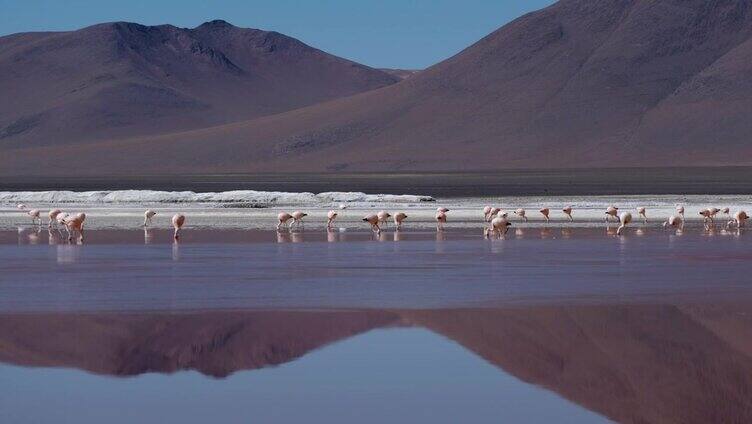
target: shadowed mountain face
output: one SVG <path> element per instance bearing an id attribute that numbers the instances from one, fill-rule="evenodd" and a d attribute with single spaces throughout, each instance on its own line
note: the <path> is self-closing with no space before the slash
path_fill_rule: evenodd
<path id="1" fill-rule="evenodd" d="M 287 311 L 213 312 L 177 314 L 81 314 L 5 315 L 0 318 L 0 361 L 21 365 L 73 367 L 102 374 L 125 375 L 193 369 L 220 378 L 238 370 L 255 369 L 292 361 L 314 349 L 377 328 L 399 325 L 423 327 L 449 338 L 521 380 L 547 388 L 576 403 L 620 422 L 749 422 L 752 416 L 749 400 L 752 387 L 752 316 L 749 304 L 702 305 L 674 305 L 543 306 L 478 309 L 400 311 L 294 312 Z"/>
<path id="2" fill-rule="evenodd" d="M 470 170 L 518 167 L 549 167 L 725 165 L 752 163 L 752 145 L 747 141 L 752 129 L 752 121 L 745 116 L 752 105 L 752 86 L 748 77 L 752 54 L 752 3 L 748 0 L 565 0 L 511 22 L 450 59 L 388 87 L 280 114 L 217 127 L 160 136 L 118 140 L 112 136 L 93 145 L 8 151 L 0 160 L 0 173 L 132 173 L 136 170 L 156 173 L 205 172 L 425 170 Z M 20 133 L 42 118 L 31 114 L 5 128 L 6 133 Z M 203 60 L 231 75 L 238 71 L 221 57 L 208 54 Z M 59 158 L 75 158 L 76 167 L 59 165 Z M 172 99 L 184 109 L 203 106 Z M 242 69 L 246 69 L 228 53 L 227 58 Z M 118 162 L 103 160 L 104 155 L 118 158 Z M 36 40 L 44 35 L 28 35 Z"/>
<path id="3" fill-rule="evenodd" d="M 235 27 L 223 21 L 211 21 L 193 29 L 178 28 L 169 25 L 147 26 L 122 22 L 101 24 L 71 32 L 19 34 L 0 38 L 0 145 L 1 149 L 68 145 L 211 126 L 280 112 L 388 85 L 398 81 L 397 77 L 325 53 L 279 33 Z"/>

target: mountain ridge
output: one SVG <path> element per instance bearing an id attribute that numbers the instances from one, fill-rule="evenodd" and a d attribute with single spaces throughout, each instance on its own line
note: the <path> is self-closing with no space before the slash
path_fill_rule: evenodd
<path id="1" fill-rule="evenodd" d="M 397 78 L 386 73 L 331 55 L 280 33 L 236 27 L 224 21 L 215 20 L 190 29 L 168 25 L 148 26 L 126 22 L 115 22 L 93 25 L 76 31 L 17 34 L 0 38 L 0 87 L 10 96 L 0 104 L 0 147 L 11 148 L 82 143 L 105 139 L 157 134 L 211 126 L 280 112 L 398 82 Z"/>
<path id="2" fill-rule="evenodd" d="M 74 156 L 80 165 L 74 172 L 96 174 L 104 171 L 97 159 L 106 154 L 126 159 L 107 171 L 126 174 L 134 171 L 161 174 L 200 172 L 289 172 L 470 171 L 527 168 L 547 168 L 752 165 L 752 145 L 746 141 L 752 125 L 743 112 L 752 106 L 752 84 L 747 82 L 752 56 L 752 6 L 750 0 L 726 0 L 709 3 L 702 0 L 602 0 L 562 0 L 546 8 L 519 17 L 450 58 L 394 84 L 271 115 L 171 133 L 100 139 L 96 144 L 78 144 L 69 150 L 52 147 L 12 150 L 13 160 L 0 160 L 5 174 L 35 173 L 41 159 L 46 172 L 65 172 L 64 168 L 45 158 Z"/>

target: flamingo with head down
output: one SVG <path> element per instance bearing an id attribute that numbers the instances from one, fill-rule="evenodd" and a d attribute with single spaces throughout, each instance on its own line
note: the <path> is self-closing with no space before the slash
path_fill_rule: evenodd
<path id="1" fill-rule="evenodd" d="M 331 229 L 335 220 L 338 216 L 338 212 L 334 210 L 330 210 L 327 214 L 327 229 Z"/>
<path id="2" fill-rule="evenodd" d="M 505 217 L 496 217 L 491 220 L 489 227 L 486 231 L 486 236 L 489 237 L 492 235 L 497 235 L 495 236 L 500 237 L 506 234 L 511 224 Z"/>
<path id="3" fill-rule="evenodd" d="M 184 215 L 178 213 L 173 216 L 171 221 L 174 228 L 174 239 L 177 241 L 179 238 L 181 230 L 184 224 L 186 219 Z"/>
<path id="4" fill-rule="evenodd" d="M 568 218 L 570 222 L 573 221 L 572 213 L 573 209 L 572 206 L 568 206 L 564 208 L 563 207 L 562 211 Z"/>
<path id="5" fill-rule="evenodd" d="M 543 215 L 546 222 L 550 222 L 549 221 L 550 208 L 546 207 L 539 210 L 539 212 Z"/>
<path id="6" fill-rule="evenodd" d="M 621 225 L 617 228 L 616 234 L 621 235 L 628 224 L 632 221 L 632 217 L 631 213 L 627 212 L 624 212 L 620 214 L 619 219 Z"/>

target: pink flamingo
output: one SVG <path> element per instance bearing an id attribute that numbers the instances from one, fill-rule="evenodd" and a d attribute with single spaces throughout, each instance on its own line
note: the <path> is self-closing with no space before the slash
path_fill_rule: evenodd
<path id="1" fill-rule="evenodd" d="M 492 219 L 488 229 L 486 231 L 486 236 L 489 237 L 493 235 L 500 237 L 506 234 L 511 224 L 506 218 L 502 217 L 496 217 Z"/>
<path id="2" fill-rule="evenodd" d="M 520 208 L 514 211 L 514 213 L 518 216 L 522 218 L 526 222 L 528 222 L 528 218 L 526 217 L 526 213 L 525 209 Z"/>
<path id="3" fill-rule="evenodd" d="M 63 212 L 59 209 L 53 209 L 48 212 L 48 217 L 49 219 L 48 224 L 48 228 L 52 228 L 53 224 L 57 222 L 56 219 L 58 215 L 62 213 Z"/>
<path id="4" fill-rule="evenodd" d="M 338 212 L 334 210 L 330 210 L 327 214 L 327 229 L 331 229 L 335 220 L 338 216 Z"/>
<path id="5" fill-rule="evenodd" d="M 362 220 L 363 221 L 369 223 L 371 226 L 371 230 L 376 233 L 379 234 L 381 233 L 381 230 L 379 226 L 379 219 L 377 215 L 375 214 L 370 214 L 365 216 Z"/>
<path id="6" fill-rule="evenodd" d="M 485 206 L 483 209 L 484 216 L 484 220 L 487 222 L 489 221 L 490 215 L 492 208 L 491 206 Z"/>
<path id="7" fill-rule="evenodd" d="M 152 219 L 157 213 L 154 211 L 149 209 L 144 212 L 144 220 L 143 227 L 147 227 L 148 225 L 152 224 Z"/>
<path id="8" fill-rule="evenodd" d="M 394 215 L 394 220 L 396 227 L 397 231 L 401 229 L 402 222 L 408 217 L 405 213 L 401 212 L 399 212 Z"/>
<path id="9" fill-rule="evenodd" d="M 40 225 L 41 225 L 40 211 L 37 209 L 33 209 L 26 212 L 32 219 L 32 224 L 37 224 L 37 220 L 38 220 Z"/>
<path id="10" fill-rule="evenodd" d="M 61 226 L 65 226 L 65 221 L 67 217 L 68 219 L 69 214 L 67 213 L 61 212 L 61 213 L 57 215 L 55 219 L 58 225 Z"/>
<path id="11" fill-rule="evenodd" d="M 685 210 L 684 206 L 680 205 L 677 205 L 676 208 L 676 212 L 681 216 L 682 220 L 684 220 L 684 216 Z"/>
<path id="12" fill-rule="evenodd" d="M 573 221 L 572 213 L 573 209 L 572 206 L 568 206 L 564 208 L 563 207 L 562 212 L 568 217 L 569 221 Z"/>
<path id="13" fill-rule="evenodd" d="M 438 210 L 435 216 L 435 218 L 437 222 L 437 231 L 443 231 L 444 229 L 444 225 L 447 221 L 447 217 L 446 212 L 442 211 L 443 210 Z M 442 209 L 446 209 L 444 208 L 439 208 Z"/>
<path id="14" fill-rule="evenodd" d="M 76 218 L 77 218 L 80 220 L 81 224 L 81 228 L 83 229 L 84 222 L 86 219 L 86 214 L 82 212 L 80 212 L 76 214 Z"/>
<path id="15" fill-rule="evenodd" d="M 750 218 L 749 217 L 745 211 L 741 210 L 737 212 L 734 215 L 733 219 L 728 222 L 726 226 L 730 227 L 735 224 L 738 227 L 736 228 L 740 228 L 744 227 L 746 220 Z"/>
<path id="16" fill-rule="evenodd" d="M 631 213 L 627 212 L 624 212 L 620 214 L 619 219 L 621 225 L 617 228 L 617 232 L 616 233 L 617 235 L 621 235 L 628 224 L 632 221 L 632 217 Z"/>
<path id="17" fill-rule="evenodd" d="M 289 225 L 288 222 L 293 218 L 292 215 L 286 212 L 280 212 L 278 215 L 278 221 L 277 228 L 278 232 L 280 230 L 282 226 L 287 225 L 289 229 Z"/>
<path id="18" fill-rule="evenodd" d="M 546 222 L 549 222 L 550 220 L 549 216 L 550 214 L 550 209 L 547 207 L 539 210 L 539 212 L 543 215 Z"/>
<path id="19" fill-rule="evenodd" d="M 296 227 L 302 224 L 302 220 L 307 214 L 303 212 L 299 211 L 296 211 L 292 213 L 292 217 L 293 221 L 291 225 L 295 225 Z"/>
<path id="20" fill-rule="evenodd" d="M 648 219 L 646 215 L 646 208 L 644 207 L 638 207 L 637 209 L 638 215 L 642 217 L 644 221 L 644 223 L 648 223 Z"/>
<path id="21" fill-rule="evenodd" d="M 611 217 L 615 218 L 617 222 L 619 221 L 618 212 L 618 208 L 617 208 L 613 206 L 609 206 L 606 211 L 605 213 L 606 217 L 605 216 L 606 221 L 609 221 Z"/>
<path id="22" fill-rule="evenodd" d="M 84 240 L 84 229 L 83 225 L 85 218 L 85 214 L 82 218 L 81 214 L 77 214 L 76 216 L 64 220 L 65 225 L 68 233 L 68 240 L 73 242 L 73 235 L 78 232 L 82 243 Z"/>
<path id="23" fill-rule="evenodd" d="M 379 220 L 379 223 L 385 225 L 386 227 L 388 223 L 388 219 L 393 216 L 392 215 L 386 211 L 381 211 L 377 212 L 377 216 Z"/>
<path id="24" fill-rule="evenodd" d="M 714 224 L 713 214 L 712 210 L 709 208 L 707 208 L 702 210 L 698 213 L 703 217 L 703 222 L 706 223 L 709 221 Z"/>
<path id="25" fill-rule="evenodd" d="M 666 222 L 663 223 L 663 227 L 665 228 L 669 227 L 674 228 L 682 228 L 684 223 L 683 219 L 680 215 L 676 214 L 678 215 L 671 215 Z"/>
<path id="26" fill-rule="evenodd" d="M 177 240 L 179 239 L 180 232 L 184 224 L 186 219 L 184 215 L 178 213 L 173 216 L 171 221 L 174 228 L 174 239 Z"/>

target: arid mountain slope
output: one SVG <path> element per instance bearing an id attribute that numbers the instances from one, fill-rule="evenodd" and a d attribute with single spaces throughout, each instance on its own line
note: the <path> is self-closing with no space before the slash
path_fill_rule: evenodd
<path id="1" fill-rule="evenodd" d="M 752 125 L 745 115 L 752 105 L 752 85 L 748 78 L 752 53 L 752 13 L 750 0 L 562 0 L 552 6 L 516 19 L 453 57 L 396 84 L 352 96 L 280 114 L 198 130 L 126 139 L 111 138 L 74 146 L 10 150 L 0 160 L 0 173 L 145 173 L 300 171 L 480 170 L 522 167 L 548 168 L 632 166 L 752 165 L 752 143 L 747 142 Z M 73 164 L 60 165 L 59 158 L 71 158 Z"/>
<path id="2" fill-rule="evenodd" d="M 155 134 L 221 124 L 280 112 L 392 84 L 400 79 L 386 73 L 333 56 L 279 33 L 235 27 L 223 21 L 211 21 L 193 29 L 178 28 L 170 25 L 148 26 L 122 22 L 101 24 L 70 32 L 19 34 L 0 38 L 0 149 L 86 143 L 106 139 Z"/>

